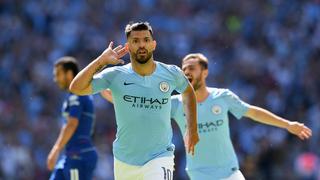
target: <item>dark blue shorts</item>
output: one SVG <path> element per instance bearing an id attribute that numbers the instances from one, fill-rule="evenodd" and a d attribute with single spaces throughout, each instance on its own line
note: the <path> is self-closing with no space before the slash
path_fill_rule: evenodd
<path id="1" fill-rule="evenodd" d="M 93 174 L 94 170 L 96 167 L 98 157 L 96 151 L 90 151 L 88 152 L 82 153 L 78 156 L 77 154 L 64 156 L 60 159 L 56 165 L 56 166 L 50 177 L 50 180 L 90 180 L 93 178 Z"/>

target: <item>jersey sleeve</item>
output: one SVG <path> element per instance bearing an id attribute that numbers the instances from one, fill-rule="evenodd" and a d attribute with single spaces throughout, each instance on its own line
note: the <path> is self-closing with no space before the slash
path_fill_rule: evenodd
<path id="1" fill-rule="evenodd" d="M 176 89 L 174 89 L 180 93 L 183 93 L 186 89 L 189 83 L 188 84 L 188 80 L 180 68 L 174 65 L 171 66 L 171 71 L 172 71 L 175 77 L 176 85 Z"/>
<path id="2" fill-rule="evenodd" d="M 79 96 L 75 95 L 70 95 L 68 99 L 69 113 L 68 111 L 69 115 L 70 116 L 76 118 L 79 120 L 82 112 L 82 106 Z"/>
<path id="3" fill-rule="evenodd" d="M 235 94 L 231 91 L 230 90 L 226 90 L 225 95 L 225 99 L 227 103 L 229 108 L 229 112 L 233 114 L 237 119 L 239 119 L 247 112 L 250 105 L 243 101 Z"/>
<path id="4" fill-rule="evenodd" d="M 92 90 L 93 94 L 97 93 L 108 88 L 110 88 L 111 84 L 117 73 L 117 70 L 116 72 L 115 67 L 110 67 L 112 68 L 107 68 L 102 71 L 99 73 L 95 75 L 94 75 L 93 79 L 91 83 L 92 87 Z"/>

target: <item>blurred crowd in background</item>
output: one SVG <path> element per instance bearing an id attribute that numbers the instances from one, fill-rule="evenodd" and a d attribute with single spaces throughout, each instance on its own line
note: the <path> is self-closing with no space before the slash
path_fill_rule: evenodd
<path id="1" fill-rule="evenodd" d="M 241 170 L 247 179 L 276 180 L 293 180 L 297 179 L 310 180 L 320 179 L 320 23 L 320 0 L 257 0 L 253 1 L 243 0 L 159 0 L 40 0 L 0 0 L 0 179 L 12 180 L 47 179 L 50 173 L 46 169 L 46 158 L 59 132 L 61 125 L 61 107 L 65 92 L 60 91 L 52 80 L 53 65 L 57 58 L 66 55 L 76 56 L 82 68 L 100 54 L 112 39 L 117 44 L 125 44 L 124 26 L 131 21 L 149 21 L 154 30 L 154 35 L 158 45 L 154 56 L 156 60 L 180 66 L 182 57 L 191 52 L 200 52 L 207 56 L 210 62 L 209 69 L 208 86 L 228 88 L 237 94 L 245 101 L 251 104 L 260 106 L 290 120 L 295 120 L 304 123 L 313 130 L 313 137 L 308 141 L 302 141 L 283 130 L 259 124 L 244 118 L 240 121 L 230 118 L 232 139 L 241 165 Z M 115 137 L 115 119 L 112 105 L 96 94 L 95 103 L 97 117 L 94 140 L 99 152 L 99 160 L 94 179 L 113 180 L 113 168 L 112 142 Z M 173 140 L 176 145 L 176 169 L 174 179 L 181 180 L 188 179 L 184 171 L 184 149 L 180 133 L 173 123 L 175 135 Z M 129 63 L 129 55 L 124 58 Z"/>

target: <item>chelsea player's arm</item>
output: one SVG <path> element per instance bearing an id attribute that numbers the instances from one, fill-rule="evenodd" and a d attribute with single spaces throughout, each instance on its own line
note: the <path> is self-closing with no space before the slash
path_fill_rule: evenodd
<path id="1" fill-rule="evenodd" d="M 71 92 L 78 95 L 85 95 L 92 94 L 94 93 L 93 88 L 91 83 L 93 79 L 93 76 L 105 66 L 111 64 L 115 65 L 120 63 L 124 64 L 124 61 L 119 58 L 122 58 L 128 51 L 128 50 L 127 46 L 123 47 L 121 45 L 116 47 L 117 48 L 113 48 L 113 42 L 111 42 L 106 50 L 98 57 L 78 73 L 71 83 L 69 87 L 70 92 Z"/>
<path id="2" fill-rule="evenodd" d="M 55 143 L 55 144 L 49 154 L 47 162 L 48 169 L 51 170 L 53 169 L 59 155 L 61 151 L 65 146 L 73 135 L 76 130 L 78 126 L 79 121 L 78 118 L 69 116 L 68 115 L 67 122 L 62 128 L 60 131 L 59 137 L 58 138 Z"/>

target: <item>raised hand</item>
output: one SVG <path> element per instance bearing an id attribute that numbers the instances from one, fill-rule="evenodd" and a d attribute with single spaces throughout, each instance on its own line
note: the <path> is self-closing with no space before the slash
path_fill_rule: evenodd
<path id="1" fill-rule="evenodd" d="M 298 122 L 289 122 L 289 126 L 287 128 L 288 131 L 293 134 L 297 136 L 302 140 L 308 139 L 312 136 L 312 132 L 311 129 L 310 129 L 303 124 Z"/>
<path id="2" fill-rule="evenodd" d="M 112 42 L 111 41 L 107 49 L 105 49 L 103 53 L 100 55 L 99 60 L 100 61 L 102 65 L 106 65 L 110 64 L 114 65 L 119 64 L 124 64 L 124 62 L 121 58 L 128 53 L 128 49 L 127 46 L 123 47 L 124 46 L 120 45 L 115 48 L 113 48 L 114 43 Z"/>

